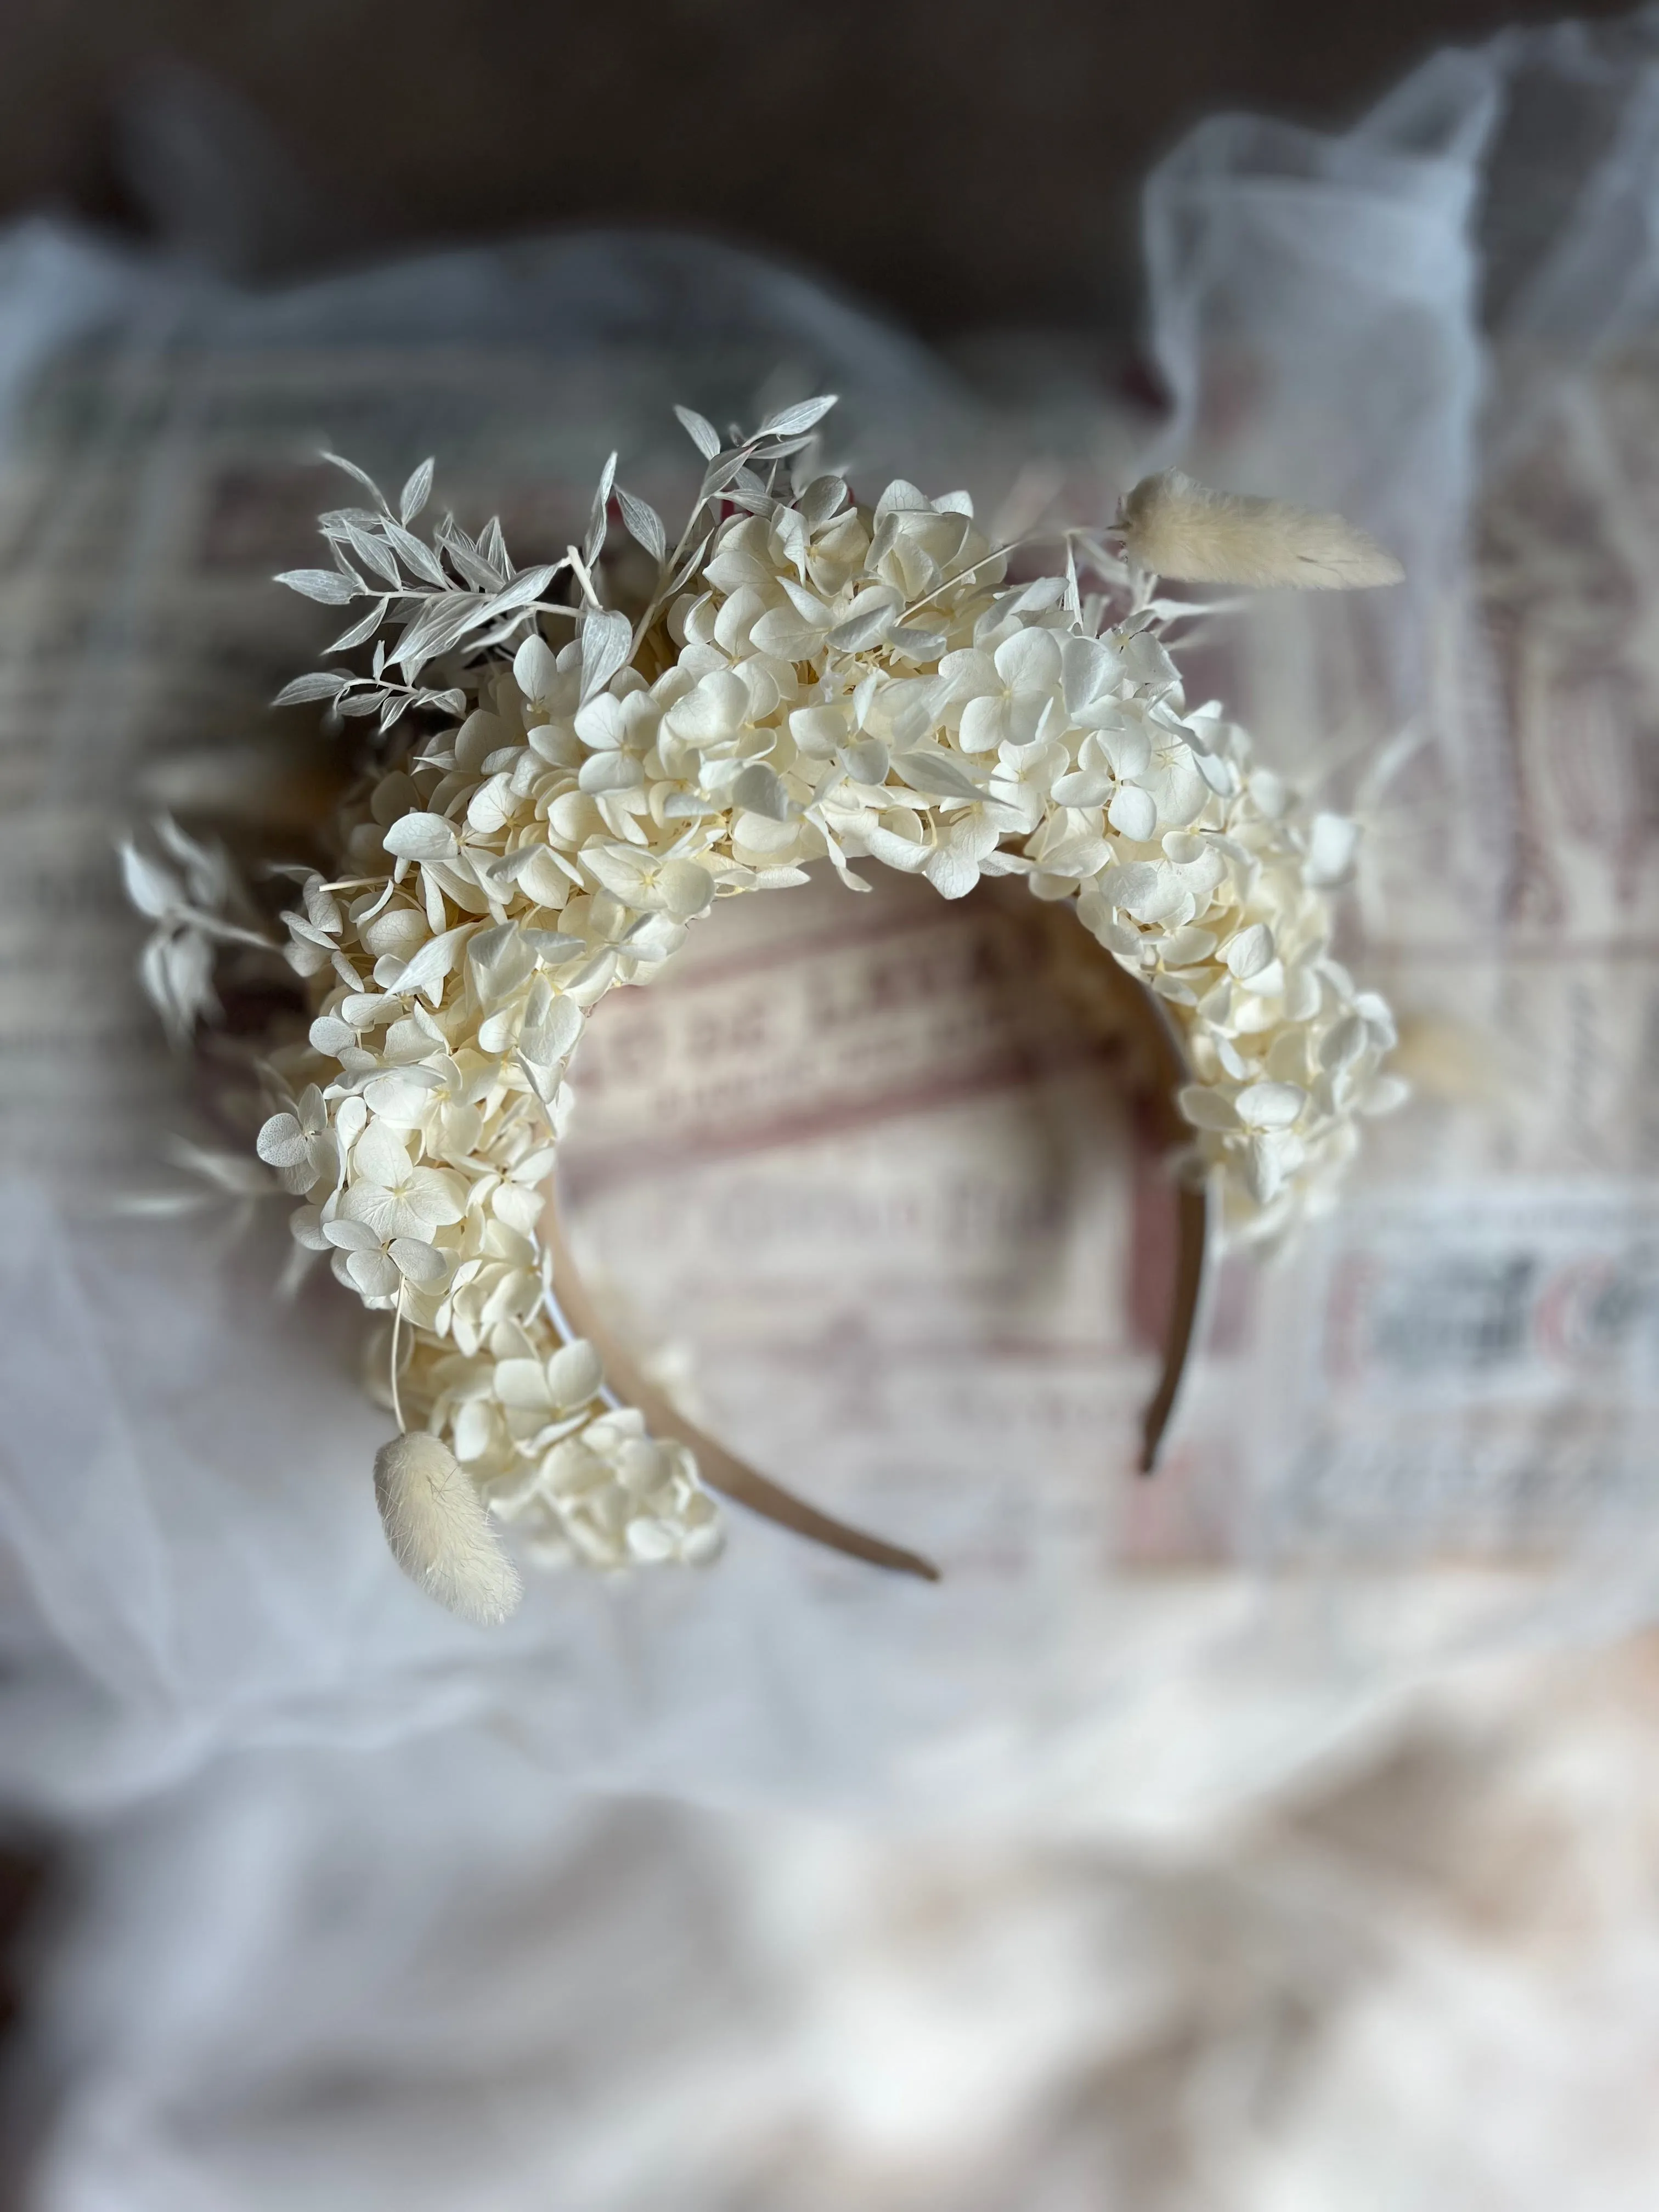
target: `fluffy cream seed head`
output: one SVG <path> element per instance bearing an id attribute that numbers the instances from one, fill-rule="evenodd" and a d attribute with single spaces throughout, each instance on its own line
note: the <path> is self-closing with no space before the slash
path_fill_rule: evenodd
<path id="1" fill-rule="evenodd" d="M 434 1435 L 417 1431 L 394 1437 L 380 1449 L 374 1463 L 375 1493 L 390 1548 L 400 1568 L 429 1595 L 464 1620 L 480 1626 L 497 1626 L 514 1613 L 523 1595 L 520 1576 L 491 1529 L 485 1507 L 476 1488 L 449 1448 Z"/>
<path id="2" fill-rule="evenodd" d="M 1365 532 L 1335 514 L 1317 513 L 1269 499 L 1220 492 L 1172 469 L 1148 477 L 1135 485 L 1123 501 L 1117 525 L 1128 555 L 1141 568 L 1172 580 L 1221 583 L 1255 588 L 1354 589 L 1398 583 L 1405 574 L 1399 562 Z"/>

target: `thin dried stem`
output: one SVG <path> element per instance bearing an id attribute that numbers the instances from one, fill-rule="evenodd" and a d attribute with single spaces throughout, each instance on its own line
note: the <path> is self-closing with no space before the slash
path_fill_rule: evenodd
<path id="1" fill-rule="evenodd" d="M 403 1286 L 399 1285 L 391 1337 L 389 1364 L 389 1382 L 392 1411 L 400 1433 L 407 1433 L 407 1424 L 402 1409 L 399 1384 L 399 1359 L 404 1296 Z"/>

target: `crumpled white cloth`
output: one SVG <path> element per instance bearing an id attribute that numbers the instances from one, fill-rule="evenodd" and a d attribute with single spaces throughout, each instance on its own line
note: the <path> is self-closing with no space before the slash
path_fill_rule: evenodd
<path id="1" fill-rule="evenodd" d="M 775 2212 L 1085 2212 L 1120 2203 L 1142 2212 L 1640 2212 L 1650 2202 L 1659 2127 L 1648 2090 L 1659 2055 L 1659 1925 L 1650 1877 L 1659 1821 L 1649 1746 L 1659 1679 L 1652 1644 L 1566 1669 L 1510 1663 L 1421 1705 L 1389 1735 L 1304 1779 L 1281 1806 L 1163 1853 L 1126 1848 L 1102 1799 L 1045 1818 L 853 1826 L 794 1814 L 568 1795 L 495 1733 L 467 1728 L 372 1751 L 236 1754 L 90 1838 L 73 1867 L 76 1911 L 36 1996 L 27 2089 L 43 2142 L 27 2203 L 41 2212 L 287 2212 L 297 2203 L 403 2212 L 716 2212 L 760 2203 Z"/>

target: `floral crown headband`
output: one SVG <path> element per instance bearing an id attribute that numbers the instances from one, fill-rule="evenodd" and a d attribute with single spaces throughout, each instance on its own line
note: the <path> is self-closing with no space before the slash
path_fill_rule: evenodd
<path id="1" fill-rule="evenodd" d="M 699 1433 L 600 1334 L 563 1249 L 548 1192 L 571 1097 L 565 1076 L 592 1006 L 613 986 L 649 980 L 717 898 L 796 884 L 823 860 L 856 892 L 860 858 L 924 876 L 948 899 L 988 876 L 1024 875 L 1036 897 L 1063 903 L 1153 1000 L 1178 1049 L 1178 1108 L 1188 1131 L 1182 1278 L 1164 1377 L 1146 1426 L 1150 1466 L 1191 1336 L 1208 1212 L 1251 1238 L 1279 1238 L 1328 1194 L 1356 1146 L 1355 1115 L 1389 1105 L 1403 1088 L 1379 1068 L 1395 1036 L 1387 1006 L 1331 957 L 1331 890 L 1346 875 L 1357 833 L 1346 820 L 1304 811 L 1214 703 L 1188 711 L 1163 632 L 1200 608 L 1158 595 L 1157 579 L 1330 589 L 1397 581 L 1399 564 L 1342 520 L 1213 492 L 1173 471 L 1138 484 L 1106 532 L 1066 532 L 1063 573 L 1015 582 L 960 491 L 933 500 L 901 480 L 868 508 L 805 459 L 831 398 L 792 406 L 727 445 L 700 415 L 676 410 L 708 464 L 691 518 L 672 550 L 658 514 L 603 471 L 584 544 L 554 563 L 516 569 L 494 520 L 475 541 L 448 516 L 422 538 L 431 461 L 390 501 L 349 462 L 366 501 L 320 517 L 332 564 L 279 579 L 313 600 L 355 610 L 331 654 L 374 643 L 369 671 L 308 673 L 278 695 L 393 729 L 409 714 L 442 726 L 386 748 L 334 825 L 331 872 L 299 866 L 285 957 L 307 989 L 309 1033 L 267 1049 L 258 1160 L 295 1200 L 292 1235 L 387 1322 L 374 1361 L 398 1431 L 376 1457 L 375 1493 L 395 1558 L 434 1598 L 476 1623 L 505 1619 L 521 1594 L 502 1529 L 535 1561 L 605 1567 L 710 1560 L 721 1543 L 714 1489 L 872 1563 L 932 1576 L 927 1561 L 815 1511 Z M 141 973 L 177 1036 L 212 1010 L 216 949 L 272 944 L 220 850 L 162 821 L 163 858 L 125 847 L 128 888 L 156 925 Z M 633 613 L 605 604 L 600 568 L 613 507 L 657 572 L 647 603 Z"/>

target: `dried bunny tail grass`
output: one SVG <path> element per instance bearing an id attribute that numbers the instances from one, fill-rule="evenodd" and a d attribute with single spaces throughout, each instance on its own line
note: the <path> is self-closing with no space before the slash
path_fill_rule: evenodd
<path id="1" fill-rule="evenodd" d="M 523 1593 L 519 1575 L 495 1537 L 477 1492 L 447 1446 L 434 1435 L 416 1431 L 398 1436 L 380 1449 L 374 1464 L 375 1493 L 388 1542 L 398 1564 L 427 1594 L 463 1619 L 479 1626 L 498 1626 L 516 1610 Z"/>
<path id="2" fill-rule="evenodd" d="M 1145 478 L 1124 497 L 1117 526 L 1131 559 L 1152 574 L 1172 580 L 1229 584 L 1256 588 L 1350 589 L 1398 583 L 1405 574 L 1399 562 L 1363 531 L 1334 514 L 1316 513 L 1269 499 L 1219 492 L 1173 469 Z"/>

